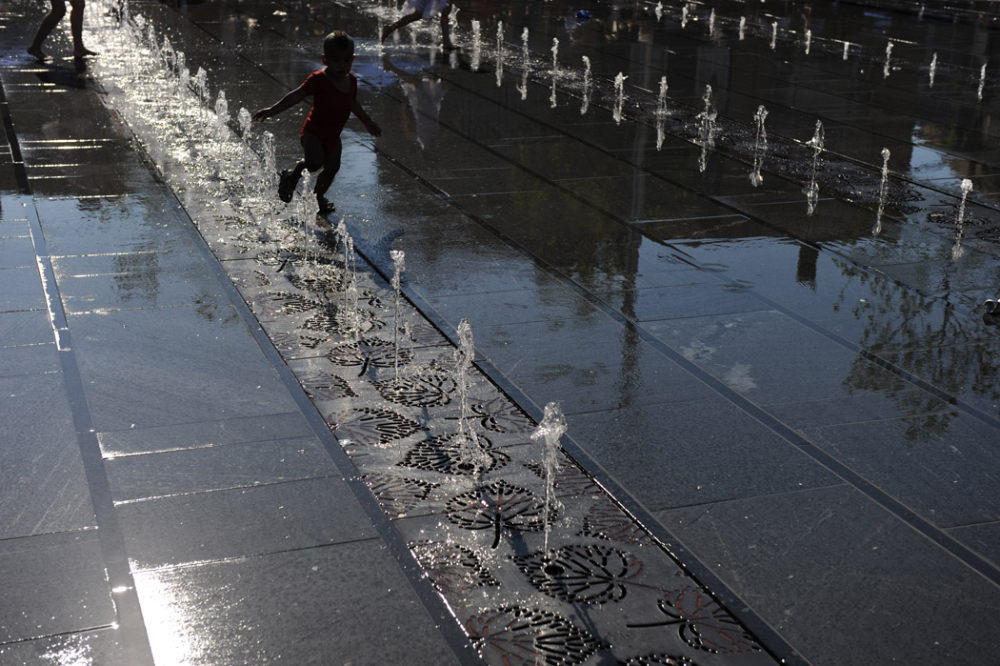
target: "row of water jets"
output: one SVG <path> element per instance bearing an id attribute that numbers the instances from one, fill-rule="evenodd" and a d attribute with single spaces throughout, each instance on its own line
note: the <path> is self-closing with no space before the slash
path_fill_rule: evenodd
<path id="1" fill-rule="evenodd" d="M 118 23 L 102 13 L 107 29 L 102 32 L 103 57 L 95 64 L 94 73 L 118 88 L 111 99 L 125 119 L 138 128 L 151 128 L 154 137 L 146 136 L 145 145 L 172 186 L 190 196 L 201 196 L 202 202 L 223 201 L 246 222 L 247 250 L 268 249 L 278 273 L 297 271 L 296 277 L 305 283 L 333 285 L 324 294 L 335 307 L 337 331 L 345 343 L 360 343 L 371 326 L 362 305 L 363 289 L 357 270 L 355 244 L 342 218 L 335 226 L 332 244 L 321 244 L 312 200 L 310 174 L 304 171 L 301 186 L 290 205 L 279 204 L 276 194 L 275 140 L 269 132 L 252 133 L 250 111 L 240 107 L 233 122 L 225 93 L 220 89 L 212 105 L 206 73 L 201 67 L 192 76 L 183 51 L 175 50 L 167 37 L 159 40 L 152 24 L 146 24 L 141 15 L 129 16 L 127 2 Z M 460 414 L 456 434 L 459 469 L 473 470 L 476 486 L 492 464 L 474 427 L 475 417 L 468 397 L 474 374 L 474 343 L 470 323 L 463 319 L 456 331 L 458 340 L 450 371 L 459 399 Z M 556 515 L 555 479 L 561 452 L 560 438 L 566 431 L 566 420 L 557 404 L 546 405 L 543 418 L 531 436 L 541 446 L 540 461 L 544 470 L 545 504 L 542 513 L 547 552 L 552 516 Z M 389 283 L 393 291 L 392 320 L 393 378 L 398 381 L 427 371 L 415 362 L 410 343 L 410 328 L 403 311 L 402 278 L 406 269 L 403 249 L 390 250 L 393 270 Z"/>
<path id="2" fill-rule="evenodd" d="M 700 147 L 698 166 L 700 172 L 706 171 L 710 156 L 716 147 L 720 132 L 718 113 L 714 105 L 712 87 L 708 84 L 703 93 L 701 110 L 694 115 L 693 142 Z M 818 177 L 821 172 L 821 158 L 824 151 L 824 135 L 822 122 L 817 119 L 814 137 L 802 143 L 810 150 L 809 180 L 804 184 L 808 216 L 815 212 L 819 199 Z M 762 185 L 768 141 L 765 123 L 769 111 L 761 104 L 754 115 L 753 122 L 754 138 L 751 150 L 750 183 L 755 187 Z M 653 118 L 656 134 L 656 149 L 661 150 L 666 137 L 666 121 L 676 112 L 669 105 L 667 76 L 661 76 Z M 525 26 L 521 33 L 521 45 L 515 61 L 520 61 L 520 77 L 516 87 L 523 100 L 527 98 L 532 64 L 529 29 Z M 557 86 L 559 82 L 567 82 L 573 75 L 559 63 L 559 39 L 553 38 L 551 49 L 550 90 L 550 107 L 557 107 Z M 627 96 L 625 83 L 628 77 L 620 71 L 613 79 L 613 95 L 611 101 L 611 114 L 617 125 L 623 122 Z M 873 234 L 880 235 L 888 193 L 887 148 L 882 153 L 884 159 Z M 583 116 L 589 111 L 594 90 L 590 58 L 582 55 L 581 112 Z M 496 82 L 498 87 L 503 84 L 506 47 L 504 39 L 504 25 L 501 20 L 497 25 L 494 57 Z M 478 20 L 472 20 L 471 66 L 475 70 L 480 68 L 484 49 L 481 24 Z M 962 182 L 962 202 L 959 207 L 958 226 L 962 229 L 966 196 L 970 192 Z M 981 99 L 986 77 L 986 65 L 982 66 L 976 95 Z M 938 60 L 935 52 L 928 72 L 932 88 Z M 885 76 L 890 72 L 892 41 L 886 47 Z M 772 49 L 777 38 L 777 20 L 772 25 Z M 961 256 L 961 237 L 952 256 L 956 259 Z M 811 31 L 806 30 L 806 53 L 811 45 Z M 740 18 L 740 40 L 746 27 L 745 17 Z M 846 58 L 849 44 L 845 43 L 844 53 Z"/>

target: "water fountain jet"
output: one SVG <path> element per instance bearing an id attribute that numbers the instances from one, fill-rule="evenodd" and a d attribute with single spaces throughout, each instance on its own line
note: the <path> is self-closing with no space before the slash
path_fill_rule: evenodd
<path id="1" fill-rule="evenodd" d="M 822 122 L 817 119 L 813 138 L 805 144 L 812 149 L 812 160 L 810 181 L 807 186 L 806 192 L 807 196 L 807 215 L 812 215 L 815 210 L 818 200 L 818 187 L 817 178 L 820 156 L 824 148 L 824 132 Z"/>
<path id="2" fill-rule="evenodd" d="M 890 152 L 888 148 L 884 147 L 881 152 L 883 163 L 881 171 L 881 179 L 876 220 L 875 226 L 873 229 L 873 235 L 878 236 L 882 230 L 882 218 L 887 197 L 888 181 L 888 163 L 890 156 Z"/>
<path id="3" fill-rule="evenodd" d="M 755 187 L 759 187 L 763 182 L 761 171 L 764 156 L 767 150 L 767 138 L 765 126 L 765 122 L 768 112 L 764 106 L 760 105 L 757 110 L 754 117 L 756 128 L 756 137 L 753 152 L 753 168 L 750 174 L 750 182 Z"/>

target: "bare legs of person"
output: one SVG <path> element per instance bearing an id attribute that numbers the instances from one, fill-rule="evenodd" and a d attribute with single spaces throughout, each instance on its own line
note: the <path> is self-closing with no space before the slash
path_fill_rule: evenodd
<path id="1" fill-rule="evenodd" d="M 28 53 L 41 63 L 51 59 L 41 48 L 44 41 L 64 16 L 66 12 L 65 2 L 61 0 L 51 0 L 51 7 L 49 12 L 43 19 L 31 44 L 27 49 Z M 83 45 L 82 32 L 85 0 L 70 0 L 71 10 L 70 22 L 72 39 L 74 46 L 74 57 L 80 58 L 97 54 Z"/>
<path id="2" fill-rule="evenodd" d="M 423 16 L 418 12 L 413 12 L 402 17 L 395 22 L 384 27 L 381 36 L 380 42 L 383 43 L 392 33 L 409 24 L 420 20 Z M 443 48 L 448 51 L 452 50 L 455 48 L 450 39 L 450 24 L 449 20 L 451 7 L 452 6 L 448 5 L 440 12 L 439 17 L 442 35 Z"/>

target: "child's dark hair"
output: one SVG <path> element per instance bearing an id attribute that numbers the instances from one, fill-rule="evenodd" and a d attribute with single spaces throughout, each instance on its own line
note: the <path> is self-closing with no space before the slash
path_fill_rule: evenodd
<path id="1" fill-rule="evenodd" d="M 326 57 L 334 57 L 344 53 L 353 56 L 354 52 L 354 41 L 344 30 L 335 30 L 327 35 L 324 39 L 323 44 L 323 52 Z"/>

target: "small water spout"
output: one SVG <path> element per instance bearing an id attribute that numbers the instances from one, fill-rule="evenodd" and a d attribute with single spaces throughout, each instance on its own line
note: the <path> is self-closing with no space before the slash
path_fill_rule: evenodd
<path id="1" fill-rule="evenodd" d="M 701 152 L 699 158 L 699 172 L 704 172 L 707 167 L 707 161 L 708 153 L 714 148 L 715 136 L 717 130 L 716 123 L 717 112 L 712 105 L 712 89 L 711 85 L 707 85 L 703 96 L 704 106 L 704 110 L 697 115 L 699 123 L 699 143 L 701 147 Z"/>
<path id="2" fill-rule="evenodd" d="M 394 249 L 389 251 L 393 264 L 393 275 L 391 281 L 391 285 L 394 291 L 393 345 L 394 353 L 394 371 L 395 379 L 399 379 L 399 370 L 398 366 L 399 356 L 399 327 L 401 296 L 401 275 L 405 268 L 405 253 L 401 250 Z"/>
<path id="3" fill-rule="evenodd" d="M 951 251 L 951 257 L 954 262 L 963 256 L 964 252 L 962 245 L 964 234 L 964 220 L 967 197 L 973 186 L 971 179 L 963 179 L 961 182 L 961 189 L 962 195 L 958 211 L 957 220 L 956 239 Z"/>
<path id="4" fill-rule="evenodd" d="M 817 119 L 813 138 L 805 144 L 810 147 L 813 153 L 812 157 L 811 176 L 806 190 L 807 200 L 807 215 L 812 215 L 815 210 L 818 200 L 818 188 L 817 177 L 821 154 L 824 148 L 824 132 L 822 122 Z"/>
<path id="5" fill-rule="evenodd" d="M 551 48 L 552 56 L 551 94 L 550 95 L 550 108 L 556 108 L 557 104 L 557 79 L 559 75 L 558 59 L 559 41 L 557 38 L 553 38 L 553 44 Z"/>
<path id="6" fill-rule="evenodd" d="M 663 3 L 658 1 L 655 10 L 655 15 L 658 23 L 662 19 L 663 13 Z"/>
<path id="7" fill-rule="evenodd" d="M 501 88 L 503 75 L 503 50 L 504 28 L 503 21 L 498 21 L 497 25 L 496 38 L 495 73 L 496 86 Z"/>
<path id="8" fill-rule="evenodd" d="M 739 31 L 738 35 L 739 41 L 744 41 L 745 35 L 746 17 L 741 15 L 739 23 Z"/>
<path id="9" fill-rule="evenodd" d="M 688 20 L 688 7 L 685 3 L 681 10 L 681 22 L 680 24 L 682 29 L 686 28 Z"/>
<path id="10" fill-rule="evenodd" d="M 711 38 L 715 36 L 715 23 L 716 17 L 714 8 L 712 8 L 710 14 L 708 24 L 708 34 Z"/>
<path id="11" fill-rule="evenodd" d="M 655 113 L 656 131 L 657 135 L 656 144 L 657 151 L 661 150 L 665 137 L 665 120 L 668 114 L 667 103 L 667 93 L 668 89 L 667 78 L 665 75 L 660 78 L 657 108 Z"/>
<path id="12" fill-rule="evenodd" d="M 772 23 L 772 31 L 770 44 L 770 48 L 773 52 L 776 48 L 776 44 L 778 27 L 778 21 L 774 20 Z"/>
<path id="13" fill-rule="evenodd" d="M 764 156 L 767 150 L 767 136 L 765 126 L 765 122 L 768 112 L 764 106 L 760 105 L 757 110 L 754 117 L 756 125 L 756 138 L 753 150 L 754 161 L 752 170 L 750 176 L 750 182 L 755 187 L 760 186 L 763 182 L 763 178 L 761 172 Z"/>
<path id="14" fill-rule="evenodd" d="M 472 412 L 469 405 L 468 394 L 470 380 L 469 375 L 473 366 L 474 354 L 473 336 L 470 324 L 467 319 L 462 319 L 457 328 L 459 343 L 453 354 L 454 364 L 454 380 L 459 394 L 460 414 L 457 433 L 458 453 L 461 467 L 472 470 L 477 481 L 481 475 L 489 466 L 488 456 L 483 450 L 471 421 Z"/>
<path id="15" fill-rule="evenodd" d="M 937 54 L 935 51 L 932 56 L 931 62 L 929 66 L 929 87 L 932 88 L 934 87 L 937 63 Z"/>
<path id="16" fill-rule="evenodd" d="M 804 53 L 808 56 L 810 53 L 812 34 L 811 29 L 806 29 L 805 34 L 805 40 Z"/>
<path id="17" fill-rule="evenodd" d="M 583 79 L 583 90 L 580 114 L 585 115 L 588 111 L 590 100 L 592 84 L 591 63 L 588 56 L 582 56 L 582 60 L 584 68 Z"/>
<path id="18" fill-rule="evenodd" d="M 521 95 L 522 100 L 527 100 L 528 84 L 528 80 L 530 69 L 529 29 L 524 27 L 522 31 L 522 73 L 521 80 L 517 88 Z"/>
<path id="19" fill-rule="evenodd" d="M 845 40 L 843 48 L 842 59 L 843 61 L 847 61 L 848 59 L 850 48 L 851 43 Z"/>
<path id="20" fill-rule="evenodd" d="M 885 53 L 885 58 L 883 70 L 883 78 L 888 78 L 891 70 L 891 55 L 893 47 L 893 43 L 891 40 L 887 42 Z"/>
<path id="21" fill-rule="evenodd" d="M 882 230 L 882 218 L 887 197 L 888 183 L 888 164 L 890 157 L 890 152 L 888 148 L 884 147 L 881 152 L 883 163 L 881 173 L 881 182 L 880 186 L 877 213 L 875 226 L 873 229 L 873 235 L 878 236 Z"/>
<path id="22" fill-rule="evenodd" d="M 541 440 L 543 447 L 541 459 L 545 480 L 545 506 L 543 512 L 544 546 L 543 552 L 548 552 L 551 527 L 551 517 L 556 514 L 559 504 L 555 494 L 555 481 L 559 469 L 560 439 L 567 429 L 566 419 L 558 404 L 551 402 L 545 406 L 543 419 L 530 437 L 534 440 Z"/>
<path id="23" fill-rule="evenodd" d="M 616 75 L 614 82 L 616 97 L 614 106 L 613 115 L 616 124 L 620 124 L 622 120 L 622 114 L 624 102 L 624 82 L 628 77 L 621 72 Z"/>
<path id="24" fill-rule="evenodd" d="M 977 97 L 978 101 L 982 101 L 983 97 L 983 93 L 986 77 L 987 64 L 985 62 L 981 68 L 979 81 L 977 91 Z"/>
<path id="25" fill-rule="evenodd" d="M 481 25 L 479 19 L 473 19 L 471 23 L 472 35 L 472 48 L 470 68 L 474 71 L 478 71 L 481 63 L 481 51 L 482 47 L 481 32 Z"/>

